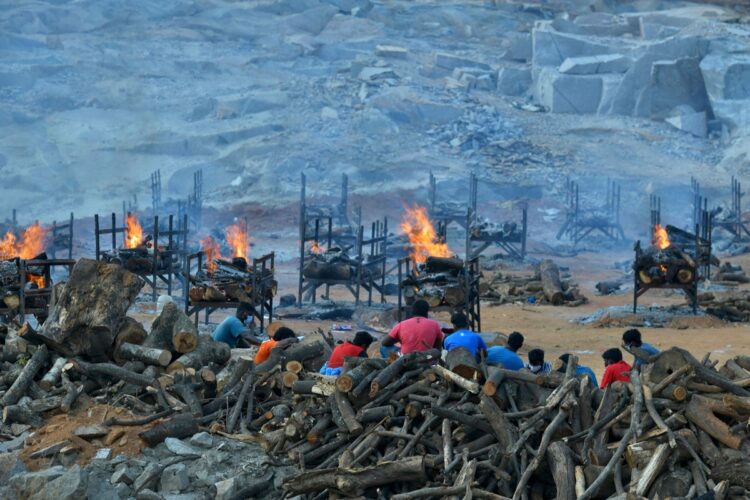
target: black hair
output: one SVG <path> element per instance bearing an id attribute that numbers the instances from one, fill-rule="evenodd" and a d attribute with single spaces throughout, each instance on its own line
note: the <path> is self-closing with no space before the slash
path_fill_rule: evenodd
<path id="1" fill-rule="evenodd" d="M 622 340 L 627 345 L 632 344 L 639 348 L 642 343 L 641 336 L 641 332 L 636 329 L 629 329 L 623 333 Z"/>
<path id="2" fill-rule="evenodd" d="M 353 338 L 352 344 L 362 347 L 366 347 L 370 345 L 374 340 L 374 339 L 368 332 L 364 331 L 358 331 L 355 335 L 354 340 Z"/>
<path id="3" fill-rule="evenodd" d="M 610 361 L 614 363 L 622 361 L 623 358 L 621 350 L 618 348 L 612 348 L 607 350 L 602 354 L 602 358 L 606 360 Z"/>
<path id="4" fill-rule="evenodd" d="M 238 314 L 243 312 L 249 314 L 247 315 L 252 315 L 253 309 L 252 305 L 246 302 L 242 302 L 238 305 L 236 313 Z"/>
<path id="5" fill-rule="evenodd" d="M 279 341 L 296 337 L 295 332 L 291 329 L 287 327 L 280 327 L 275 333 L 273 337 L 274 340 Z"/>
<path id="6" fill-rule="evenodd" d="M 451 322 L 455 327 L 462 328 L 466 328 L 468 325 L 468 321 L 467 317 L 464 313 L 460 312 L 455 312 L 451 317 Z"/>
<path id="7" fill-rule="evenodd" d="M 424 300 L 419 300 L 415 301 L 412 305 L 412 312 L 413 316 L 427 317 L 429 312 L 429 304 Z"/>
<path id="8" fill-rule="evenodd" d="M 522 347 L 524 341 L 524 337 L 521 333 L 517 332 L 512 332 L 509 336 L 507 342 L 508 346 L 515 351 Z"/>
<path id="9" fill-rule="evenodd" d="M 566 368 L 569 361 L 570 355 L 569 353 L 565 353 L 561 355 L 560 355 L 558 359 L 562 361 L 563 361 L 563 365 L 556 371 L 563 373 L 567 372 L 566 371 Z"/>
<path id="10" fill-rule="evenodd" d="M 536 366 L 544 364 L 544 350 L 536 348 L 529 351 L 528 354 L 529 364 Z"/>

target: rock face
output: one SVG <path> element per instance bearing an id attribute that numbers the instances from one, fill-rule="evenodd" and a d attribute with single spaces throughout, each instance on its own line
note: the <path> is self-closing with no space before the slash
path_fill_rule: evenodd
<path id="1" fill-rule="evenodd" d="M 700 61 L 700 70 L 706 85 L 706 90 L 714 115 L 732 128 L 747 129 L 750 125 L 750 53 L 735 53 L 719 52 L 710 54 Z"/>
<path id="2" fill-rule="evenodd" d="M 144 283 L 141 278 L 118 265 L 105 263 L 89 259 L 80 259 L 74 267 L 60 298 L 42 327 L 40 333 L 69 348 L 76 354 L 86 355 L 94 358 L 103 357 L 111 352 L 111 346 L 128 310 Z"/>

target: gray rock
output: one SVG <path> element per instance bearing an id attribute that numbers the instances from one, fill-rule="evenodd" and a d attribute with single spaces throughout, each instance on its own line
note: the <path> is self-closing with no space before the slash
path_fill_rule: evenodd
<path id="1" fill-rule="evenodd" d="M 160 476 L 163 467 L 156 463 L 149 463 L 144 470 L 134 481 L 132 486 L 135 491 L 138 492 L 145 489 L 149 489 L 155 486 Z"/>
<path id="2" fill-rule="evenodd" d="M 169 451 L 174 454 L 182 456 L 200 456 L 202 453 L 202 451 L 185 443 L 181 440 L 176 438 L 166 438 L 164 443 Z"/>
<path id="3" fill-rule="evenodd" d="M 732 129 L 745 129 L 750 127 L 750 55 L 746 54 L 726 53 L 721 52 L 709 54 L 700 61 L 700 68 L 714 115 Z"/>
<path id="4" fill-rule="evenodd" d="M 136 500 L 163 500 L 163 496 L 156 492 L 150 489 L 145 489 L 140 491 L 136 495 Z"/>
<path id="5" fill-rule="evenodd" d="M 186 493 L 178 493 L 180 494 L 164 493 L 162 495 L 165 500 L 209 500 L 211 497 L 207 493 L 191 492 Z"/>
<path id="6" fill-rule="evenodd" d="M 709 99 L 706 93 L 704 81 L 699 66 L 699 58 L 682 58 L 668 61 L 657 61 L 653 64 L 651 82 L 649 88 L 644 96 L 644 100 L 641 104 L 644 112 L 649 108 L 648 116 L 656 118 L 663 118 L 674 108 L 679 105 L 688 105 L 697 111 L 705 111 L 710 109 Z"/>
<path id="7" fill-rule="evenodd" d="M 189 486 L 189 480 L 187 466 L 182 463 L 178 463 L 165 468 L 161 476 L 160 491 L 165 492 L 181 492 Z"/>
<path id="8" fill-rule="evenodd" d="M 91 439 L 104 436 L 108 434 L 109 430 L 107 427 L 99 425 L 90 425 L 86 426 L 81 426 L 77 428 L 73 431 L 73 434 L 84 439 Z"/>
<path id="9" fill-rule="evenodd" d="M 391 58 L 402 59 L 406 59 L 409 51 L 405 48 L 391 45 L 377 45 L 375 49 L 375 54 L 379 57 Z"/>
<path id="10" fill-rule="evenodd" d="M 213 438 L 209 433 L 205 432 L 201 432 L 194 435 L 190 438 L 190 444 L 200 447 L 207 448 L 211 448 L 213 445 Z"/>
<path id="11" fill-rule="evenodd" d="M 116 488 L 109 481 L 110 473 L 101 466 L 87 467 L 88 475 L 86 493 L 86 498 L 92 499 L 109 498 L 116 498 L 118 495 Z"/>
<path id="12" fill-rule="evenodd" d="M 111 484 L 124 483 L 131 486 L 137 477 L 137 475 L 133 469 L 126 463 L 122 463 L 117 466 L 110 479 Z"/>
<path id="13" fill-rule="evenodd" d="M 435 56 L 435 65 L 441 68 L 452 70 L 459 67 L 474 68 L 479 68 L 485 70 L 490 70 L 490 66 L 488 64 L 456 55 L 445 53 L 437 53 Z"/>
<path id="14" fill-rule="evenodd" d="M 236 478 L 232 477 L 227 479 L 217 482 L 213 485 L 212 492 L 214 495 L 215 500 L 228 500 L 232 498 L 237 492 L 238 488 Z"/>
<path id="15" fill-rule="evenodd" d="M 498 71 L 497 80 L 497 90 L 501 95 L 518 96 L 525 94 L 529 89 L 532 83 L 531 69 L 524 67 L 503 67 Z"/>
<path id="16" fill-rule="evenodd" d="M 132 488 L 124 483 L 119 483 L 115 486 L 115 490 L 119 498 L 123 499 L 131 497 L 133 493 Z"/>
<path id="17" fill-rule="evenodd" d="M 19 454 L 15 451 L 10 453 L 6 453 L 0 454 L 0 484 L 8 484 L 8 480 L 13 476 L 26 473 L 27 470 L 24 464 L 19 458 Z"/>
<path id="18" fill-rule="evenodd" d="M 625 73 L 631 65 L 632 61 L 626 57 L 620 54 L 606 54 L 604 55 L 566 58 L 560 66 L 559 71 L 565 74 L 593 74 L 616 73 Z"/>
<path id="19" fill-rule="evenodd" d="M 478 90 L 487 90 L 485 91 L 493 90 L 496 86 L 495 82 L 489 74 L 481 75 L 475 79 L 473 87 Z"/>
<path id="20" fill-rule="evenodd" d="M 339 11 L 339 9 L 330 5 L 322 5 L 296 14 L 291 15 L 286 18 L 286 24 L 294 31 L 303 31 L 315 35 L 320 34 L 326 26 Z"/>
<path id="21" fill-rule="evenodd" d="M 10 485 L 19 498 L 33 498 L 37 500 L 75 500 L 86 497 L 88 475 L 77 465 L 67 470 L 63 470 L 59 465 L 42 471 L 17 475 L 11 479 Z"/>
<path id="22" fill-rule="evenodd" d="M 398 124 L 420 127 L 439 124 L 443 124 L 454 121 L 462 115 L 462 109 L 456 105 L 429 101 L 409 88 L 403 87 L 394 87 L 374 97 L 370 101 L 371 105 L 385 113 L 389 118 Z"/>
<path id="23" fill-rule="evenodd" d="M 44 487 L 48 484 L 61 477 L 65 472 L 62 466 L 56 466 L 46 469 L 34 472 L 22 473 L 16 475 L 11 478 L 9 484 L 13 491 L 20 497 L 30 497 L 38 494 L 43 491 Z"/>
<path id="24" fill-rule="evenodd" d="M 518 62 L 529 62 L 531 59 L 533 54 L 532 45 L 532 38 L 530 33 L 524 33 L 512 32 L 508 34 L 509 45 L 503 55 L 503 59 Z"/>
<path id="25" fill-rule="evenodd" d="M 707 134 L 707 126 L 706 113 L 702 111 L 669 118 L 665 120 L 668 123 L 678 129 L 698 137 L 704 138 Z"/>
<path id="26" fill-rule="evenodd" d="M 391 68 L 385 67 L 365 67 L 359 72 L 358 77 L 360 80 L 367 81 L 371 81 L 388 78 L 397 78 L 396 74 Z"/>
<path id="27" fill-rule="evenodd" d="M 532 63 L 534 67 L 547 66 L 553 66 L 557 67 L 567 58 L 608 54 L 615 51 L 608 46 L 585 36 L 557 32 L 549 23 L 539 22 L 532 32 L 532 44 L 533 50 Z"/>
<path id="28" fill-rule="evenodd" d="M 535 97 L 538 102 L 548 108 L 551 112 L 564 113 L 595 113 L 599 110 L 603 89 L 603 79 L 596 75 L 564 75 L 552 69 L 546 69 L 540 73 L 535 86 Z"/>

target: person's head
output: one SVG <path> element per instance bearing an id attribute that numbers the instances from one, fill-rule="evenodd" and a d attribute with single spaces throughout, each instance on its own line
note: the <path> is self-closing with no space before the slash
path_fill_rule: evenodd
<path id="1" fill-rule="evenodd" d="M 542 366 L 544 363 L 544 350 L 536 348 L 528 351 L 528 358 L 530 366 Z"/>
<path id="2" fill-rule="evenodd" d="M 620 362 L 623 358 L 621 350 L 618 348 L 612 348 L 605 351 L 602 355 L 604 362 L 605 366 L 608 366 L 612 364 Z"/>
<path id="3" fill-rule="evenodd" d="M 358 331 L 355 335 L 352 344 L 366 349 L 375 340 L 368 332 L 364 331 Z"/>
<path id="4" fill-rule="evenodd" d="M 248 304 L 243 302 L 237 307 L 236 314 L 237 318 L 244 323 L 247 323 L 249 318 L 252 322 L 252 307 Z"/>
<path id="5" fill-rule="evenodd" d="M 273 337 L 274 341 L 280 341 L 296 337 L 295 332 L 291 329 L 287 327 L 280 327 L 275 333 Z"/>
<path id="6" fill-rule="evenodd" d="M 569 353 L 565 353 L 561 355 L 560 355 L 558 359 L 562 361 L 563 365 L 558 369 L 558 373 L 559 372 L 565 373 L 567 365 L 569 361 L 570 355 Z"/>
<path id="7" fill-rule="evenodd" d="M 412 306 L 412 312 L 413 316 L 424 317 L 428 317 L 429 309 L 429 305 L 425 300 L 421 300 L 421 299 L 414 302 Z"/>
<path id="8" fill-rule="evenodd" d="M 451 322 L 455 330 L 463 329 L 468 327 L 468 321 L 467 317 L 464 313 L 460 312 L 455 312 L 451 318 Z"/>
<path id="9" fill-rule="evenodd" d="M 511 350 L 515 352 L 519 350 L 523 346 L 524 338 L 522 334 L 518 332 L 512 332 L 509 336 L 507 342 L 507 347 Z"/>
<path id="10" fill-rule="evenodd" d="M 639 330 L 635 329 L 629 329 L 623 333 L 622 338 L 623 344 L 627 347 L 640 347 L 642 344 L 641 334 Z"/>

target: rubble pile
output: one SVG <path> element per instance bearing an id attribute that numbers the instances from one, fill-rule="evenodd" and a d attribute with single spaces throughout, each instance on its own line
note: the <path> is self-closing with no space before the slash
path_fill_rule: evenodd
<path id="1" fill-rule="evenodd" d="M 571 281 L 569 275 L 561 275 L 559 267 L 550 260 L 546 260 L 537 265 L 532 275 L 524 275 L 494 272 L 490 278 L 483 280 L 480 284 L 480 292 L 482 299 L 493 305 L 500 305 L 508 303 L 532 303 L 558 305 L 565 305 L 573 307 L 587 303 L 588 299 L 581 293 L 576 284 Z"/>

